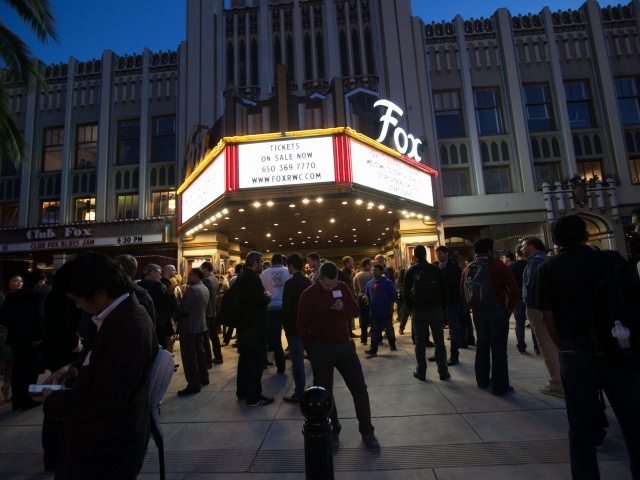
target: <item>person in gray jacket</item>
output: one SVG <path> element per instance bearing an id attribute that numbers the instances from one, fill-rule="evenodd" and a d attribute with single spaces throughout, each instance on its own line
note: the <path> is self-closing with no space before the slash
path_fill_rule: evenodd
<path id="1" fill-rule="evenodd" d="M 176 307 L 175 318 L 177 325 L 177 332 L 180 338 L 181 355 L 186 379 L 188 384 L 186 388 L 178 391 L 178 395 L 182 396 L 200 393 L 201 386 L 209 383 L 203 339 L 203 333 L 207 330 L 206 319 L 206 311 L 209 299 L 209 291 L 203 283 L 204 273 L 198 268 L 192 268 L 188 275 L 188 286 L 181 303 Z"/>

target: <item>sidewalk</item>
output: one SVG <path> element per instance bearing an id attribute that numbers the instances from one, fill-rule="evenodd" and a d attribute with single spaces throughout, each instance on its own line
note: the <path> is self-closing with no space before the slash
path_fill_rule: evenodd
<path id="1" fill-rule="evenodd" d="M 515 392 L 498 398 L 476 386 L 473 367 L 475 347 L 460 351 L 460 364 L 450 367 L 451 381 L 440 381 L 434 364 L 429 362 L 426 383 L 412 378 L 415 363 L 410 331 L 397 338 L 398 351 L 390 352 L 387 343 L 379 348 L 377 357 L 367 358 L 358 338 L 356 344 L 368 385 L 374 426 L 382 448 L 378 455 L 367 451 L 358 432 L 353 403 L 340 375 L 336 371 L 334 393 L 342 425 L 340 450 L 334 457 L 335 478 L 342 480 L 365 478 L 369 480 L 398 479 L 456 480 L 509 478 L 547 480 L 570 478 L 565 400 L 540 394 L 537 388 L 548 379 L 542 358 L 532 354 L 522 355 L 517 352 L 512 320 L 509 343 L 509 373 Z M 232 480 L 305 479 L 303 418 L 298 405 L 283 402 L 281 397 L 294 391 L 289 364 L 285 376 L 277 376 L 275 367 L 266 368 L 263 377 L 263 393 L 277 400 L 266 407 L 250 408 L 235 398 L 236 349 L 224 347 L 224 363 L 209 370 L 211 383 L 195 396 L 177 397 L 177 391 L 186 385 L 181 367 L 175 374 L 164 399 L 160 418 L 164 429 L 167 478 L 195 480 L 222 478 Z M 54 476 L 43 472 L 41 442 L 42 408 L 20 413 L 11 412 L 11 405 L 0 406 L 0 477 L 4 480 L 46 479 Z M 607 409 L 610 425 L 604 447 L 598 454 L 602 478 L 630 479 L 627 454 L 619 427 L 612 412 Z M 158 479 L 157 450 L 152 439 L 140 480 Z M 310 368 L 307 363 L 307 385 L 311 384 Z M 176 348 L 176 362 L 181 363 L 179 352 Z"/>

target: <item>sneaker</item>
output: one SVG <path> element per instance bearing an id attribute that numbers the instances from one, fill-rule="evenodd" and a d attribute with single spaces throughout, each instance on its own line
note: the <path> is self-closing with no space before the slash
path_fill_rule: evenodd
<path id="1" fill-rule="evenodd" d="M 427 361 L 428 360 L 430 362 L 435 362 L 436 360 L 435 354 L 434 356 L 428 357 Z"/>
<path id="2" fill-rule="evenodd" d="M 449 374 L 448 372 L 444 374 L 440 374 L 440 380 L 445 381 L 451 378 L 450 372 Z"/>
<path id="3" fill-rule="evenodd" d="M 520 354 L 525 354 L 527 353 L 526 348 L 525 346 L 525 348 L 517 347 L 518 350 Z"/>
<path id="4" fill-rule="evenodd" d="M 417 371 L 419 370 L 414 370 L 413 374 L 414 378 L 415 378 L 422 381 L 426 381 L 426 376 L 425 374 L 421 374 Z"/>
<path id="5" fill-rule="evenodd" d="M 547 384 L 546 384 L 539 387 L 539 392 L 547 395 L 552 396 L 559 398 L 563 398 L 565 397 L 564 393 L 557 390 L 553 389 Z"/>
<path id="6" fill-rule="evenodd" d="M 366 435 L 362 436 L 363 442 L 368 450 L 375 451 L 379 451 L 380 449 L 380 445 L 377 439 L 374 434 L 368 434 L 370 435 Z"/>
<path id="7" fill-rule="evenodd" d="M 283 397 L 283 400 L 289 403 L 300 403 L 301 398 L 295 393 L 291 394 L 293 395 Z"/>
<path id="8" fill-rule="evenodd" d="M 366 352 L 363 352 L 369 356 L 375 356 L 377 355 L 377 351 L 374 351 L 371 349 L 367 350 L 364 351 Z"/>
<path id="9" fill-rule="evenodd" d="M 332 433 L 331 436 L 331 447 L 332 451 L 334 454 L 339 451 L 339 434 L 336 434 Z"/>
<path id="10" fill-rule="evenodd" d="M 274 402 L 274 398 L 270 398 L 266 397 L 263 396 L 255 402 L 251 403 L 247 401 L 247 406 L 250 407 L 255 407 L 262 406 L 270 404 Z"/>

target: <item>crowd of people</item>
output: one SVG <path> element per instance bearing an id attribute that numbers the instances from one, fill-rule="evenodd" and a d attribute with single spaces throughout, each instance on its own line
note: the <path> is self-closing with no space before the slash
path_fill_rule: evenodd
<path id="1" fill-rule="evenodd" d="M 368 359 L 375 359 L 386 338 L 390 353 L 397 350 L 396 342 L 410 324 L 416 359 L 414 378 L 427 383 L 427 365 L 434 361 L 440 381 L 450 381 L 460 360 L 459 350 L 475 346 L 475 375 L 477 387 L 499 396 L 515 392 L 509 380 L 508 341 L 510 318 L 514 315 L 517 352 L 527 355 L 526 326 L 530 327 L 534 354 L 542 356 L 550 379 L 538 388 L 541 393 L 566 399 L 573 478 L 598 478 L 595 452 L 606 434 L 598 389 L 603 389 L 620 424 L 627 443 L 634 478 L 638 477 L 640 415 L 633 403 L 640 393 L 640 371 L 622 370 L 598 356 L 589 332 L 589 299 L 602 275 L 583 220 L 574 215 L 560 218 L 552 228 L 553 249 L 548 249 L 538 237 L 526 237 L 514 248 L 515 254 L 496 257 L 492 238 L 479 238 L 474 243 L 474 256 L 460 266 L 446 245 L 434 249 L 436 261 L 430 263 L 426 246 L 415 246 L 411 264 L 394 270 L 381 255 L 356 262 L 349 255 L 342 258 L 342 268 L 316 253 L 273 254 L 269 263 L 260 252 L 253 251 L 227 272 L 218 272 L 210 261 L 188 270 L 184 286 L 174 265 L 145 264 L 139 279 L 137 259 L 125 254 L 112 259 L 92 252 L 78 254 L 56 272 L 49 287 L 44 272 L 35 269 L 24 278 L 16 274 L 6 278 L 0 296 L 0 357 L 4 379 L 1 403 L 10 403 L 16 412 L 44 404 L 43 441 L 45 470 L 55 470 L 58 478 L 73 478 L 80 471 L 97 471 L 95 478 L 134 478 L 140 470 L 149 437 L 147 394 L 149 369 L 159 347 L 171 351 L 177 338 L 186 385 L 177 394 L 182 397 L 199 393 L 209 382 L 209 370 L 224 361 L 222 352 L 234 339 L 238 354 L 235 396 L 249 407 L 263 407 L 275 401 L 262 390 L 262 377 L 272 351 L 277 375 L 285 375 L 289 358 L 294 390 L 282 400 L 299 404 L 308 383 L 333 391 L 335 369 L 342 376 L 352 397 L 363 443 L 372 452 L 382 448 L 375 434 L 367 386 L 355 343 L 360 342 Z M 30 396 L 28 389 L 45 369 L 52 371 L 45 384 L 64 384 L 67 388 Z M 339 450 L 341 425 L 335 400 L 330 417 L 332 451 Z M 115 463 L 108 459 L 120 442 L 127 442 L 126 457 Z M 631 266 L 619 255 L 608 260 L 627 268 Z M 305 358 L 311 364 L 312 379 L 306 379 Z M 448 328 L 449 353 L 445 342 Z"/>

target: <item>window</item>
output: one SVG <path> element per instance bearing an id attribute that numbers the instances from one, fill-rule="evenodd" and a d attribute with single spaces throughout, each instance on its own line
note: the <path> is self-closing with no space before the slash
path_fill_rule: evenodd
<path id="1" fill-rule="evenodd" d="M 162 191 L 158 192 L 152 192 L 151 197 L 153 216 L 161 216 L 172 215 L 176 213 L 176 203 L 177 199 L 174 191 Z"/>
<path id="2" fill-rule="evenodd" d="M 117 195 L 116 216 L 117 219 L 121 219 L 138 218 L 138 194 L 130 194 L 128 195 Z"/>
<path id="3" fill-rule="evenodd" d="M 162 162 L 175 162 L 176 156 L 176 141 L 175 116 L 164 116 L 162 117 L 156 117 L 152 119 L 152 137 L 151 162 L 155 163 Z"/>
<path id="4" fill-rule="evenodd" d="M 589 180 L 596 178 L 603 180 L 602 169 L 602 163 L 598 160 L 577 160 L 578 173 L 580 177 Z"/>
<path id="5" fill-rule="evenodd" d="M 442 171 L 443 193 L 445 197 L 455 196 L 465 196 L 471 194 L 470 190 L 468 173 L 467 170 L 452 170 L 450 171 Z"/>
<path id="6" fill-rule="evenodd" d="M 501 167 L 497 168 L 484 169 L 485 192 L 488 194 L 511 193 L 511 188 L 509 172 L 509 167 Z"/>
<path id="7" fill-rule="evenodd" d="M 60 171 L 62 168 L 63 150 L 64 138 L 64 127 L 58 127 L 56 128 L 48 128 L 44 130 L 43 153 L 43 158 L 42 171 Z"/>
<path id="8" fill-rule="evenodd" d="M 567 107 L 570 126 L 573 129 L 589 128 L 593 127 L 593 122 L 591 117 L 590 94 L 587 81 L 577 81 L 575 82 L 569 82 L 565 83 L 565 93 L 567 101 Z"/>
<path id="9" fill-rule="evenodd" d="M 91 124 L 87 125 L 81 125 L 77 127 L 76 150 L 76 168 L 95 168 L 97 160 L 97 146 L 98 128 L 97 124 Z"/>
<path id="10" fill-rule="evenodd" d="M 637 77 L 627 77 L 615 79 L 615 85 L 621 117 L 623 125 L 636 125 L 640 124 L 640 96 Z"/>
<path id="11" fill-rule="evenodd" d="M 95 221 L 95 197 L 86 197 L 84 198 L 76 198 L 73 200 L 74 208 L 74 221 Z"/>
<path id="12" fill-rule="evenodd" d="M 129 120 L 123 120 L 118 122 L 118 130 L 117 165 L 135 165 L 139 164 L 140 148 L 140 119 L 131 119 Z"/>
<path id="13" fill-rule="evenodd" d="M 640 185 L 640 157 L 635 158 L 629 158 L 629 164 L 630 170 L 632 183 L 636 185 Z"/>
<path id="14" fill-rule="evenodd" d="M 476 113 L 479 135 L 494 135 L 504 133 L 501 115 L 501 106 L 499 91 L 497 88 L 488 88 L 486 89 L 479 89 L 474 91 Z"/>
<path id="15" fill-rule="evenodd" d="M 19 207 L 19 203 L 11 203 L 7 204 L 0 204 L 0 226 L 5 227 L 14 226 L 18 226 Z"/>
<path id="16" fill-rule="evenodd" d="M 539 84 L 537 85 L 530 85 L 524 86 L 525 108 L 529 132 L 541 132 L 554 130 L 551 112 L 551 104 L 548 86 L 545 84 Z"/>
<path id="17" fill-rule="evenodd" d="M 439 139 L 448 138 L 455 138 L 464 137 L 464 133 L 462 112 L 460 104 L 460 96 L 458 91 L 434 92 L 434 105 L 436 125 L 437 135 Z"/>
<path id="18" fill-rule="evenodd" d="M 48 224 L 60 224 L 60 200 L 53 200 L 51 201 L 45 201 L 41 202 L 41 224 L 45 225 Z"/>
<path id="19" fill-rule="evenodd" d="M 554 183 L 560 181 L 561 177 L 561 172 L 559 163 L 551 163 L 547 164 L 534 164 L 534 172 L 536 181 L 536 185 L 539 189 L 541 187 L 542 183 L 546 182 L 550 185 L 554 185 Z"/>

